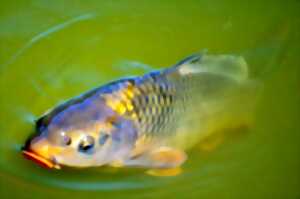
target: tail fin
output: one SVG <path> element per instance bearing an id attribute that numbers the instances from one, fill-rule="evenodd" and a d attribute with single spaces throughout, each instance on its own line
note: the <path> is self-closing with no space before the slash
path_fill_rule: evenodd
<path id="1" fill-rule="evenodd" d="M 175 72 L 181 75 L 185 75 L 201 73 L 209 73 L 223 76 L 231 78 L 239 82 L 246 80 L 248 77 L 248 69 L 247 64 L 243 57 L 239 56 L 231 55 L 216 55 L 198 54 L 190 56 L 179 62 L 171 68 L 169 72 Z"/>

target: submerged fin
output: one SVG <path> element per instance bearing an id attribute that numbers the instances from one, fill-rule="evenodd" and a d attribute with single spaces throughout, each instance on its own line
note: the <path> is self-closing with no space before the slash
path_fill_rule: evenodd
<path id="1" fill-rule="evenodd" d="M 235 80 L 239 82 L 248 79 L 248 68 L 246 62 L 243 57 L 239 56 L 231 55 L 209 55 L 205 54 L 196 54 L 188 57 L 179 62 L 174 66 L 165 72 L 170 74 L 175 73 L 182 76 L 200 73 L 207 73 L 224 76 Z"/>
<path id="2" fill-rule="evenodd" d="M 160 168 L 162 169 L 179 167 L 180 165 L 184 163 L 187 158 L 185 152 L 180 150 L 168 147 L 163 146 L 156 149 L 152 150 L 139 155 L 139 156 L 133 158 L 125 161 L 124 164 L 127 166 L 135 166 L 149 168 Z"/>
<path id="3" fill-rule="evenodd" d="M 174 167 L 176 168 L 160 169 L 150 169 L 146 171 L 146 174 L 153 176 L 164 177 L 176 176 L 182 173 L 182 168 L 180 167 Z"/>
<path id="4" fill-rule="evenodd" d="M 224 134 L 220 133 L 219 135 L 209 136 L 205 138 L 205 139 L 200 142 L 199 147 L 202 151 L 210 152 L 215 150 L 219 145 L 221 145 L 225 138 L 224 139 Z"/>

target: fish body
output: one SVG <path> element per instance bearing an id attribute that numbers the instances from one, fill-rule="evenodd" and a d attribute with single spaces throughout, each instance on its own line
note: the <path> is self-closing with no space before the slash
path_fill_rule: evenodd
<path id="1" fill-rule="evenodd" d="M 26 156 L 52 168 L 58 168 L 62 165 L 74 167 L 88 167 L 106 165 L 134 166 L 152 168 L 168 168 L 180 166 L 187 158 L 184 151 L 193 146 L 200 140 L 209 135 L 207 123 L 224 111 L 226 107 L 231 100 L 231 96 L 248 80 L 247 64 L 242 57 L 227 55 L 215 55 L 197 54 L 189 57 L 168 68 L 151 72 L 141 76 L 120 79 L 89 91 L 56 107 L 42 116 L 36 123 L 36 134 L 27 140 L 23 151 Z"/>

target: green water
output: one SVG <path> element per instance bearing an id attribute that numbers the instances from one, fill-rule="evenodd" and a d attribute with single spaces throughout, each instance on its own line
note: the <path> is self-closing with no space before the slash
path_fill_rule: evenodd
<path id="1" fill-rule="evenodd" d="M 182 1 L 64 1 L 11 1 L 1 2 L 0 11 L 0 153 L 0 198 L 167 198 L 300 198 L 300 91 L 300 63 L 299 58 L 300 46 L 300 1 L 192 1 L 188 0 Z M 156 177 L 145 175 L 143 170 L 102 168 L 98 169 L 49 171 L 35 165 L 21 156 L 19 149 L 33 129 L 33 119 L 57 103 L 113 79 L 129 75 L 141 74 L 153 69 L 173 64 L 183 57 L 206 48 L 211 53 L 234 53 L 243 55 L 249 64 L 252 77 L 263 81 L 263 89 L 255 113 L 255 120 L 253 126 L 241 136 L 231 136 L 212 152 L 203 152 L 196 148 L 188 153 L 189 159 L 183 167 L 183 174 L 172 177 Z"/>

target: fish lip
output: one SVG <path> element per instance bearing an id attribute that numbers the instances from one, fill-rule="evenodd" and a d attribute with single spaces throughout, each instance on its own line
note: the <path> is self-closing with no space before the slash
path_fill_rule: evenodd
<path id="1" fill-rule="evenodd" d="M 25 158 L 33 161 L 39 165 L 45 168 L 50 169 L 61 169 L 61 166 L 57 163 L 55 158 L 47 159 L 41 156 L 33 151 L 29 149 L 22 149 L 22 153 Z"/>

